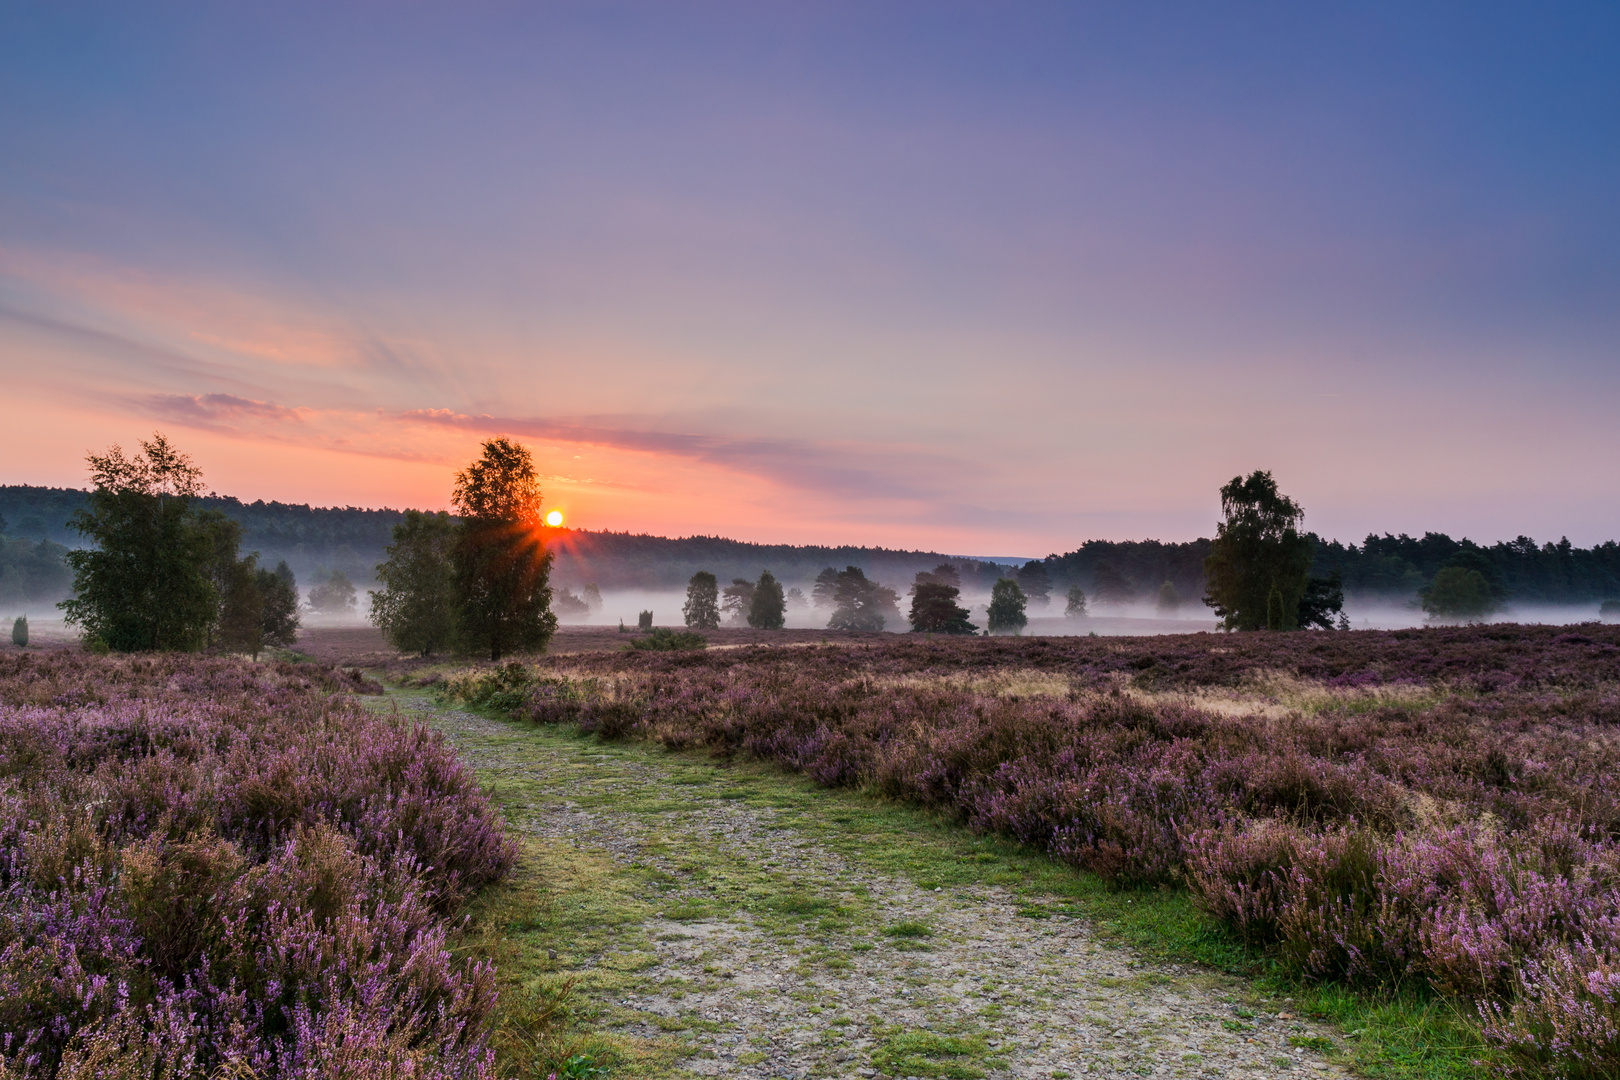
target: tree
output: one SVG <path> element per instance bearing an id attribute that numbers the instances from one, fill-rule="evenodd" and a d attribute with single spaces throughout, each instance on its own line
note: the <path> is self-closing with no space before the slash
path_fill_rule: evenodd
<path id="1" fill-rule="evenodd" d="M 14 621 L 12 629 L 12 643 L 19 648 L 26 648 L 29 640 L 29 630 L 26 616 L 18 616 Z"/>
<path id="2" fill-rule="evenodd" d="M 1302 629 L 1318 628 L 1329 630 L 1347 627 L 1347 621 L 1342 611 L 1344 597 L 1341 575 L 1337 572 L 1326 578 L 1313 576 L 1308 579 L 1297 610 L 1297 625 Z"/>
<path id="3" fill-rule="evenodd" d="M 1257 470 L 1247 478 L 1237 477 L 1221 488 L 1223 517 L 1205 564 L 1207 598 L 1204 602 L 1213 608 L 1226 629 L 1251 630 L 1267 628 L 1289 631 L 1298 627 L 1299 605 L 1305 594 L 1315 543 L 1298 531 L 1305 512 L 1296 502 L 1281 494 L 1269 472 Z"/>
<path id="4" fill-rule="evenodd" d="M 922 633 L 973 634 L 978 629 L 968 621 L 971 612 L 957 604 L 960 588 L 944 583 L 928 572 L 918 572 L 913 589 L 909 620 L 912 631 Z"/>
<path id="5" fill-rule="evenodd" d="M 1156 608 L 1161 613 L 1167 614 L 1172 613 L 1179 609 L 1181 602 L 1181 597 L 1173 582 L 1167 580 L 1160 587 L 1157 593 Z"/>
<path id="6" fill-rule="evenodd" d="M 1048 606 L 1051 582 L 1049 573 L 1044 561 L 1030 560 L 1016 572 L 1014 577 L 1030 603 L 1043 608 Z"/>
<path id="7" fill-rule="evenodd" d="M 649 632 L 653 630 L 653 621 L 654 615 L 652 611 L 648 610 L 639 611 L 638 620 L 638 629 L 645 632 Z"/>
<path id="8" fill-rule="evenodd" d="M 1015 579 L 1004 578 L 997 581 L 992 588 L 991 599 L 988 611 L 988 629 L 991 634 L 1018 634 L 1027 624 L 1026 608 L 1027 598 Z"/>
<path id="9" fill-rule="evenodd" d="M 789 610 L 798 611 L 807 610 L 810 606 L 810 602 L 799 587 L 788 588 L 785 598 L 786 605 Z"/>
<path id="10" fill-rule="evenodd" d="M 689 579 L 683 613 L 685 625 L 693 629 L 718 629 L 720 621 L 718 580 L 714 574 L 706 571 L 698 571 Z"/>
<path id="11" fill-rule="evenodd" d="M 1095 578 L 1094 594 L 1097 603 L 1108 605 L 1122 605 L 1131 602 L 1135 597 L 1135 589 L 1129 578 L 1119 571 L 1111 563 L 1103 562 L 1097 565 L 1094 572 Z"/>
<path id="12" fill-rule="evenodd" d="M 515 650 L 543 650 L 556 630 L 556 619 L 550 608 L 549 574 L 553 556 L 541 540 L 541 494 L 529 450 L 503 436 L 484 442 L 482 456 L 458 474 L 451 502 L 463 518 L 452 552 L 452 578 L 455 590 L 457 641 L 466 652 L 487 652 L 493 661 Z"/>
<path id="13" fill-rule="evenodd" d="M 818 609 L 836 607 L 835 595 L 839 577 L 839 573 L 834 567 L 827 567 L 818 574 L 812 588 L 812 599 L 814 607 Z"/>
<path id="14" fill-rule="evenodd" d="M 256 583 L 262 599 L 261 642 L 265 645 L 286 647 L 294 644 L 300 624 L 298 612 L 298 596 L 294 574 L 284 559 L 272 570 L 256 569 Z"/>
<path id="15" fill-rule="evenodd" d="M 308 604 L 311 611 L 323 614 L 343 615 L 354 610 L 357 603 L 357 591 L 354 585 L 341 570 L 333 572 L 324 580 L 315 585 L 309 593 Z"/>
<path id="16" fill-rule="evenodd" d="M 768 570 L 764 570 L 753 590 L 746 620 L 751 627 L 763 629 L 782 629 L 785 624 L 785 598 L 782 586 Z"/>
<path id="17" fill-rule="evenodd" d="M 1443 620 L 1457 619 L 1470 620 L 1482 618 L 1496 609 L 1489 580 L 1477 570 L 1459 566 L 1449 566 L 1438 571 L 1432 583 L 1421 595 L 1423 610 L 1431 616 Z"/>
<path id="18" fill-rule="evenodd" d="M 1071 619 L 1086 618 L 1088 614 L 1086 593 L 1077 583 L 1071 586 L 1067 593 L 1067 602 L 1065 610 L 1065 617 Z"/>
<path id="19" fill-rule="evenodd" d="M 65 557 L 74 572 L 74 596 L 60 605 L 69 623 L 81 627 L 86 638 L 118 651 L 202 649 L 219 612 L 219 592 L 208 574 L 214 554 L 213 535 L 199 523 L 189 504 L 201 492 L 201 471 L 160 433 L 141 443 L 142 453 L 128 458 L 116 444 L 106 455 L 88 455 L 93 486 L 86 508 L 74 514 L 69 524 L 94 546 L 69 552 Z"/>
<path id="20" fill-rule="evenodd" d="M 745 623 L 752 606 L 755 584 L 745 579 L 737 578 L 722 591 L 721 610 L 726 614 L 729 625 L 740 626 Z"/>
<path id="21" fill-rule="evenodd" d="M 244 559 L 231 559 L 226 570 L 219 620 L 215 636 L 217 644 L 224 652 L 247 653 L 256 661 L 263 644 L 263 624 L 264 598 L 257 585 L 257 555 L 250 555 Z"/>
<path id="22" fill-rule="evenodd" d="M 392 528 L 392 543 L 385 548 L 386 561 L 376 566 L 374 573 L 383 591 L 370 591 L 370 619 L 397 650 L 426 657 L 449 648 L 454 641 L 455 595 L 451 561 L 458 533 L 448 514 L 407 510 L 402 521 Z"/>
<path id="23" fill-rule="evenodd" d="M 591 612 L 589 603 L 581 597 L 574 594 L 564 586 L 553 591 L 551 607 L 560 621 L 584 621 L 588 619 Z"/>
<path id="24" fill-rule="evenodd" d="M 885 624 L 887 610 L 895 608 L 899 597 L 893 590 L 867 579 L 863 570 L 849 565 L 845 570 L 835 574 L 832 591 L 832 600 L 835 606 L 828 624 L 829 629 L 860 631 L 881 631 Z"/>
<path id="25" fill-rule="evenodd" d="M 599 613 L 604 608 L 604 601 L 599 587 L 596 583 L 592 582 L 586 584 L 582 590 L 581 597 L 591 614 Z"/>

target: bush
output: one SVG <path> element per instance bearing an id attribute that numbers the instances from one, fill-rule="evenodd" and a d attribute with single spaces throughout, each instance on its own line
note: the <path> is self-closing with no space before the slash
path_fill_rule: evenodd
<path id="1" fill-rule="evenodd" d="M 266 667 L 182 657 L 107 659 L 63 653 L 0 659 L 0 875 L 7 917 L 0 921 L 0 1074 L 57 1075 L 304 1076 L 315 1061 L 339 1072 L 481 1079 L 492 1074 L 487 1022 L 494 1004 L 494 972 L 488 964 L 456 959 L 450 918 L 472 891 L 503 876 L 515 858 L 497 815 L 450 747 L 435 733 L 374 714 L 336 691 L 354 682 L 346 673 L 305 664 Z"/>
<path id="2" fill-rule="evenodd" d="M 702 635 L 689 631 L 677 631 L 667 628 L 655 628 L 644 636 L 631 642 L 628 647 L 635 650 L 656 651 L 700 650 L 707 648 L 707 641 Z"/>
<path id="3" fill-rule="evenodd" d="M 26 616 L 19 616 L 14 621 L 11 635 L 12 643 L 19 648 L 26 648 L 29 640 L 29 630 Z"/>

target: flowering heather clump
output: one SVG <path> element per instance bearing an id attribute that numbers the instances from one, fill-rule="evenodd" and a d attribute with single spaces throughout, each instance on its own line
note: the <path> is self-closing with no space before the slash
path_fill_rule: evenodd
<path id="1" fill-rule="evenodd" d="M 855 786 L 953 813 L 972 828 L 1001 831 L 1123 885 L 1183 884 L 1209 911 L 1304 975 L 1375 986 L 1420 984 L 1479 1003 L 1487 1036 L 1531 1067 L 1574 1076 L 1620 1073 L 1620 628 L 1487 626 L 1390 632 L 1203 635 L 1141 639 L 936 639 L 911 636 L 868 646 L 558 657 L 540 668 L 469 672 L 446 683 L 447 693 L 504 707 L 538 722 L 572 722 L 606 737 L 630 736 L 774 760 L 827 785 Z"/>
<path id="2" fill-rule="evenodd" d="M 354 675 L 305 666 L 262 667 L 193 657 L 105 658 L 57 653 L 0 659 L 0 1075 L 213 1077 L 218 1075 L 480 1077 L 491 1074 L 486 1021 L 495 1000 L 492 967 L 453 958 L 449 917 L 471 891 L 504 875 L 514 858 L 498 819 L 452 751 L 437 736 L 369 712 L 340 691 L 366 688 Z"/>

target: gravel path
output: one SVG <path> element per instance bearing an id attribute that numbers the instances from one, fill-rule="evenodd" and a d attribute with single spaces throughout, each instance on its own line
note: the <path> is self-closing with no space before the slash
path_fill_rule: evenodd
<path id="1" fill-rule="evenodd" d="M 873 872 L 785 824 L 773 808 L 712 801 L 698 811 L 626 812 L 563 798 L 515 814 L 518 827 L 546 840 L 608 855 L 616 864 L 651 866 L 674 876 L 682 870 L 669 848 L 717 851 L 791 877 L 807 894 L 858 898 L 865 919 L 811 918 L 791 940 L 746 911 L 710 918 L 647 918 L 641 928 L 654 954 L 643 959 L 641 991 L 612 1003 L 625 1014 L 623 1031 L 651 1038 L 682 1030 L 690 1055 L 678 1064 L 688 1075 L 813 1078 L 900 1075 L 1017 1077 L 1142 1076 L 1343 1076 L 1343 1070 L 1309 1047 L 1337 1034 L 1289 1014 L 1287 1003 L 1254 1004 L 1243 982 L 1194 968 L 1151 962 L 1096 939 L 1084 921 L 1062 916 L 1036 917 L 1007 889 L 983 886 L 924 889 L 907 880 Z M 514 754 L 506 748 L 520 729 L 472 714 L 400 700 L 459 745 L 467 759 L 490 780 L 512 772 L 565 774 L 565 760 L 578 751 Z M 675 762 L 664 768 L 652 762 L 613 760 L 610 784 L 639 796 L 666 789 L 672 800 L 686 797 Z M 654 908 L 702 898 L 700 886 L 660 894 Z"/>

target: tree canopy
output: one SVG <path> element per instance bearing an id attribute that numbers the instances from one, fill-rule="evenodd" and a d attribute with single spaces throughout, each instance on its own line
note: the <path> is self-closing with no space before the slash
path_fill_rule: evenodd
<path id="1" fill-rule="evenodd" d="M 959 588 L 940 580 L 926 572 L 919 572 L 912 590 L 912 602 L 909 615 L 909 623 L 913 632 L 926 633 L 975 634 L 978 628 L 969 622 L 970 611 L 958 605 Z"/>
<path id="2" fill-rule="evenodd" d="M 719 593 L 717 577 L 708 571 L 698 571 L 689 579 L 683 613 L 686 626 L 693 629 L 715 629 L 719 627 L 720 617 L 718 602 Z"/>
<path id="3" fill-rule="evenodd" d="M 782 629 L 785 624 L 785 596 L 782 586 L 769 571 L 765 569 L 753 589 L 747 616 L 749 626 L 760 629 Z"/>
<path id="4" fill-rule="evenodd" d="M 988 631 L 992 634 L 1019 634 L 1027 624 L 1026 608 L 1027 598 L 1016 580 L 1003 579 L 996 582 L 992 589 L 987 618 Z"/>
<path id="5" fill-rule="evenodd" d="M 1223 519 L 1218 525 L 1210 556 L 1205 560 L 1207 602 L 1227 629 L 1249 630 L 1262 629 L 1290 630 L 1298 627 L 1298 612 L 1312 564 L 1314 541 L 1298 532 L 1305 512 L 1296 502 L 1281 493 L 1269 472 L 1257 470 L 1248 477 L 1236 477 L 1220 489 Z"/>
<path id="6" fill-rule="evenodd" d="M 550 608 L 549 574 L 553 556 L 541 540 L 541 494 L 529 450 L 503 436 L 484 442 L 482 456 L 458 474 L 451 502 L 464 518 L 452 554 L 452 575 L 456 596 L 457 642 L 464 651 L 487 653 L 492 661 L 511 651 L 543 650 L 556 630 L 556 619 Z"/>
<path id="7" fill-rule="evenodd" d="M 447 513 L 408 511 L 393 531 L 393 541 L 386 550 L 387 558 L 375 568 L 375 575 L 383 590 L 370 592 L 370 618 L 397 650 L 425 656 L 449 650 L 454 640 L 456 599 L 451 564 L 456 538 L 456 527 Z"/>
<path id="8" fill-rule="evenodd" d="M 895 591 L 868 579 L 860 568 L 848 565 L 845 570 L 832 572 L 830 589 L 834 610 L 828 624 L 829 629 L 860 631 L 881 631 L 885 625 L 888 612 L 896 608 L 898 597 Z M 818 591 L 827 574 L 825 570 L 817 580 Z"/>

